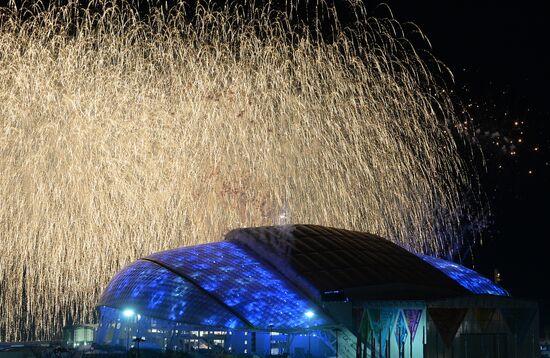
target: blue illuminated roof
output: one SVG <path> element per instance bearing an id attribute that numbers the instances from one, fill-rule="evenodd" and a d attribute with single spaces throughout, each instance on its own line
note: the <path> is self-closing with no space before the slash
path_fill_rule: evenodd
<path id="1" fill-rule="evenodd" d="M 148 257 L 137 261 L 120 271 L 106 288 L 99 305 L 120 308 L 130 307 L 144 315 L 197 325 L 234 328 L 245 328 L 289 330 L 323 326 L 333 323 L 309 299 L 274 270 L 250 255 L 236 244 L 228 242 L 219 242 L 209 244 L 187 247 L 156 253 Z M 316 312 L 312 317 L 308 317 L 307 313 Z"/>
<path id="2" fill-rule="evenodd" d="M 166 269 L 148 261 L 139 260 L 126 267 L 117 274 L 109 284 L 103 293 L 99 305 L 112 307 L 121 309 L 130 308 L 142 315 L 174 321 L 207 326 L 235 328 L 245 328 L 246 325 L 220 304 L 213 302 L 207 295 L 185 280 Z"/>
<path id="3" fill-rule="evenodd" d="M 266 327 L 270 325 L 284 329 L 305 328 L 309 325 L 314 326 L 326 325 L 330 322 L 319 313 L 311 318 L 306 317 L 304 313 L 316 308 L 308 299 L 272 268 L 268 267 L 242 248 L 232 242 L 218 242 L 216 243 L 181 248 L 153 254 L 149 258 L 167 265 L 198 283 L 202 287 L 225 304 L 241 314 L 255 327 Z"/>
<path id="4" fill-rule="evenodd" d="M 425 255 L 418 255 L 425 261 L 443 272 L 451 278 L 461 284 L 465 288 L 475 294 L 486 294 L 502 296 L 509 296 L 508 292 L 488 279 L 484 277 L 472 270 L 458 264 L 445 260 Z"/>

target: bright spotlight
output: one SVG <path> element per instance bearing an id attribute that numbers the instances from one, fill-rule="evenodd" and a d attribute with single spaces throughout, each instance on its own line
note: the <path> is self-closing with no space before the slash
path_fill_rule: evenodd
<path id="1" fill-rule="evenodd" d="M 309 310 L 305 312 L 305 316 L 309 319 L 310 319 L 315 315 L 313 311 Z"/>
<path id="2" fill-rule="evenodd" d="M 134 316 L 135 312 L 131 309 L 125 309 L 123 312 L 123 316 L 128 318 Z"/>

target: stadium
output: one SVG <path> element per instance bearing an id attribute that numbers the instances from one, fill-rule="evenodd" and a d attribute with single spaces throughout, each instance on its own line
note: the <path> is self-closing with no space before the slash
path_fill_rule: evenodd
<path id="1" fill-rule="evenodd" d="M 358 357 L 535 357 L 538 353 L 538 309 L 536 303 L 513 298 L 501 287 L 472 270 L 452 262 L 429 256 L 414 254 L 389 241 L 371 234 L 311 225 L 279 226 L 236 229 L 228 233 L 222 241 L 159 252 L 138 260 L 122 269 L 107 286 L 97 306 L 100 320 L 95 339 L 96 345 L 127 350 L 141 344 L 141 349 L 159 352 L 180 352 L 184 354 L 217 354 L 240 356 L 337 357 L 347 358 Z"/>

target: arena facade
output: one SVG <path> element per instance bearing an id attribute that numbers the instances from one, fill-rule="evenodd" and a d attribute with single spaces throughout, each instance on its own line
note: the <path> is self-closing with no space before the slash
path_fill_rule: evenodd
<path id="1" fill-rule="evenodd" d="M 96 345 L 127 350 L 140 343 L 142 349 L 164 352 L 186 352 L 190 354 L 219 354 L 241 356 L 340 357 L 344 358 L 391 357 L 538 357 L 538 309 L 536 304 L 511 297 L 503 288 L 466 267 L 434 257 L 414 254 L 389 241 L 371 234 L 311 225 L 281 226 L 237 229 L 228 233 L 223 241 L 181 248 L 152 254 L 125 267 L 108 284 L 98 304 L 100 322 L 96 336 Z"/>

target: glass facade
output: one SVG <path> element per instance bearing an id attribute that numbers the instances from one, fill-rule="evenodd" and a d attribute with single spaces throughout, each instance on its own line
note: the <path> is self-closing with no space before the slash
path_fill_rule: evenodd
<path id="1" fill-rule="evenodd" d="M 85 347 L 89 347 L 95 340 L 95 333 L 96 327 L 93 325 L 72 325 L 63 327 L 63 344 L 68 347 L 72 348 Z"/>
<path id="2" fill-rule="evenodd" d="M 140 344 L 140 350 L 145 351 L 163 352 L 198 353 L 214 354 L 223 352 L 227 356 L 248 356 L 289 355 L 298 358 L 335 356 L 336 348 L 335 343 L 328 331 L 312 330 L 306 330 L 294 333 L 281 333 L 274 330 L 266 331 L 229 330 L 213 329 L 149 317 L 136 313 L 131 316 L 125 315 L 123 310 L 108 307 L 100 305 L 101 322 L 97 330 L 96 339 L 97 348 L 101 350 L 109 347 L 109 352 L 118 352 L 136 349 L 135 337 L 145 338 Z"/>

